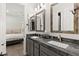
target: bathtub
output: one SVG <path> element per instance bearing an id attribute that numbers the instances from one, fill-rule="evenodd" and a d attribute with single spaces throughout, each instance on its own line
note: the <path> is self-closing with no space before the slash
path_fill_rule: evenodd
<path id="1" fill-rule="evenodd" d="M 24 37 L 24 35 L 22 34 L 7 34 L 6 37 L 6 41 L 10 41 L 23 39 Z"/>

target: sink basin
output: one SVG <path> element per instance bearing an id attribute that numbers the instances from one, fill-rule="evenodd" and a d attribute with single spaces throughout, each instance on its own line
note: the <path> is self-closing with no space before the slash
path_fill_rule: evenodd
<path id="1" fill-rule="evenodd" d="M 40 37 L 36 36 L 32 36 L 31 38 L 35 39 Z"/>
<path id="2" fill-rule="evenodd" d="M 48 41 L 48 43 L 56 46 L 61 48 L 65 48 L 64 49 L 68 47 L 69 45 L 64 43 L 53 41 Z"/>

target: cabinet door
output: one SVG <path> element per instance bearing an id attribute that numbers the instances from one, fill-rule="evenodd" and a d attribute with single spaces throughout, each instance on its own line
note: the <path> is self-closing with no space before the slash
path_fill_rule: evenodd
<path id="1" fill-rule="evenodd" d="M 26 46 L 26 50 L 27 52 L 26 51 L 27 55 L 32 56 L 33 56 L 33 41 L 31 39 L 27 39 L 26 44 L 27 42 Z"/>
<path id="2" fill-rule="evenodd" d="M 27 37 L 26 42 L 26 52 L 28 56 L 29 54 L 29 39 Z"/>
<path id="3" fill-rule="evenodd" d="M 41 52 L 41 51 L 45 53 L 46 55 L 51 56 L 71 56 L 71 55 L 67 53 L 54 48 L 51 49 L 47 47 L 45 47 L 41 45 L 40 46 L 40 54 Z"/>
<path id="4" fill-rule="evenodd" d="M 49 56 L 47 54 L 42 51 L 40 51 L 40 56 Z"/>
<path id="5" fill-rule="evenodd" d="M 39 49 L 35 47 L 34 48 L 34 56 L 39 56 Z"/>
<path id="6" fill-rule="evenodd" d="M 41 45 L 40 46 L 40 53 L 44 52 L 43 53 L 43 55 L 53 56 L 57 56 L 59 55 L 52 50 L 54 49 L 51 50 Z"/>
<path id="7" fill-rule="evenodd" d="M 29 52 L 30 56 L 33 56 L 33 41 L 29 39 Z"/>
<path id="8" fill-rule="evenodd" d="M 39 44 L 35 42 L 34 43 L 34 56 L 39 56 Z"/>

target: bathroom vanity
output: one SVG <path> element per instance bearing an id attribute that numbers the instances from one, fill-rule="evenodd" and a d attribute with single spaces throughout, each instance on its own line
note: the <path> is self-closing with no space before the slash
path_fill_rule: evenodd
<path id="1" fill-rule="evenodd" d="M 44 33 L 43 35 L 35 36 L 35 34 L 30 34 L 32 35 L 28 34 L 26 40 L 26 46 L 27 44 L 26 48 L 26 52 L 28 56 L 78 56 L 79 54 L 79 48 L 78 44 L 74 43 L 76 40 L 72 40 L 68 39 L 67 40 L 64 38 L 63 37 L 61 43 L 57 37 L 55 37 L 51 38 L 51 36 L 47 36 L 49 37 L 46 36 L 46 39 Z M 78 40 L 77 42 L 79 42 Z"/>
<path id="2" fill-rule="evenodd" d="M 76 5 L 72 3 L 63 3 L 65 4 L 59 3 L 58 4 L 57 3 L 50 5 L 49 10 L 48 9 L 44 9 L 40 11 L 33 15 L 36 17 L 35 19 L 30 17 L 30 19 L 32 19 L 36 20 L 35 22 L 35 26 L 36 26 L 34 31 L 36 32 L 31 34 L 26 34 L 26 52 L 28 56 L 79 56 L 79 38 L 78 40 L 79 36 L 77 35 L 78 33 L 78 29 L 79 31 L 78 26 L 78 21 L 79 21 L 78 17 L 79 13 L 78 14 L 79 8 L 78 9 L 79 4 L 78 7 L 76 3 Z M 34 27 L 33 25 L 31 28 Z M 50 14 L 49 12 L 50 9 Z M 31 33 L 31 30 L 30 31 Z M 44 34 L 41 34 L 42 33 Z"/>

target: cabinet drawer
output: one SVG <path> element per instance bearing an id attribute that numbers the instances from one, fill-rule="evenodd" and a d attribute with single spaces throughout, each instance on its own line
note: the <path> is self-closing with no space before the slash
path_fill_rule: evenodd
<path id="1" fill-rule="evenodd" d="M 49 56 L 47 54 L 42 51 L 40 51 L 40 56 Z"/>
<path id="2" fill-rule="evenodd" d="M 41 45 L 40 46 L 40 50 L 44 52 L 49 56 L 60 56 L 52 50 L 49 49 Z"/>
<path id="3" fill-rule="evenodd" d="M 36 42 L 34 42 L 34 47 L 39 49 L 39 44 Z"/>
<path id="4" fill-rule="evenodd" d="M 31 39 L 29 45 L 30 55 L 33 56 L 33 41 Z"/>
<path id="5" fill-rule="evenodd" d="M 27 39 L 26 42 L 26 52 L 28 56 L 33 56 L 33 41 L 29 39 Z"/>
<path id="6" fill-rule="evenodd" d="M 55 56 L 69 56 L 71 55 L 67 53 L 54 48 L 52 48 L 52 50 L 49 49 L 43 46 L 39 46 L 41 47 L 39 48 L 50 55 Z"/>
<path id="7" fill-rule="evenodd" d="M 34 47 L 34 56 L 39 56 L 39 49 Z"/>

